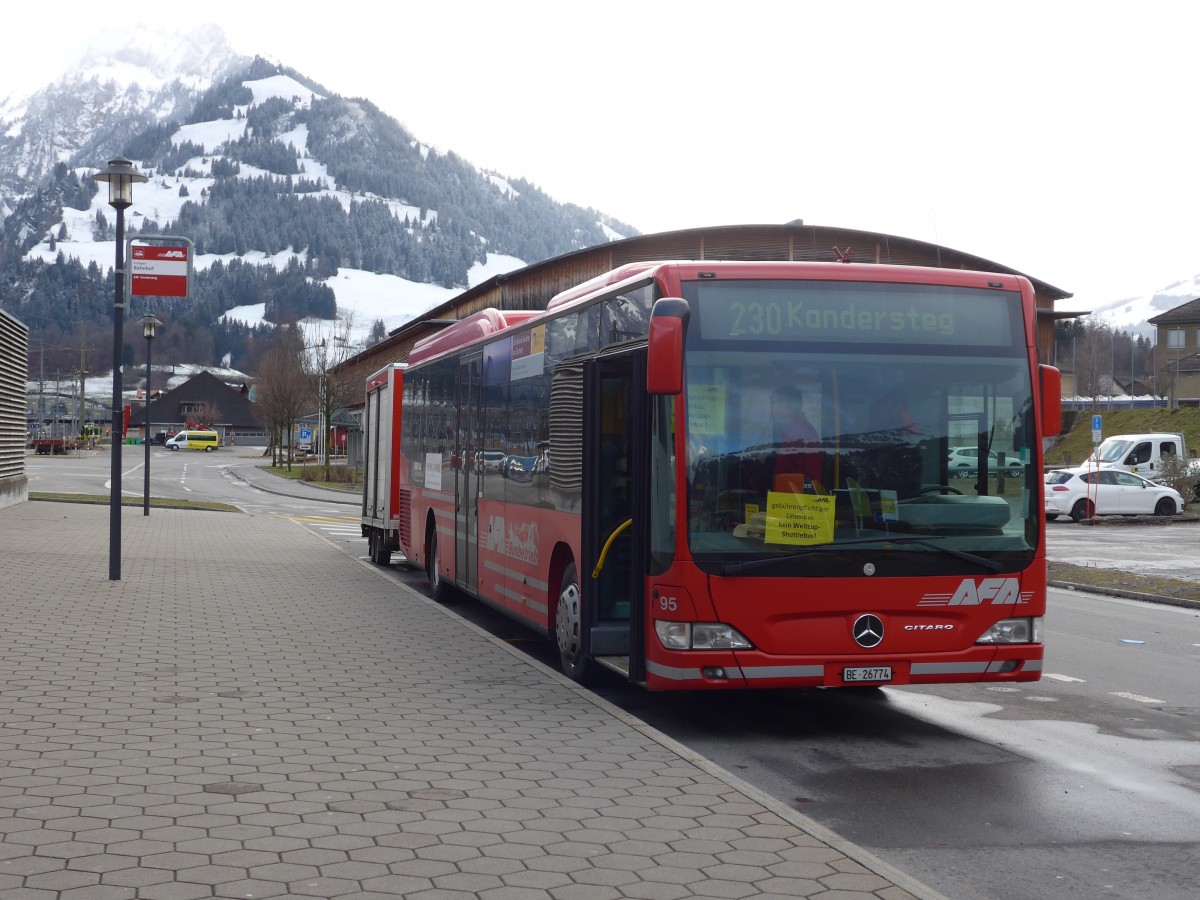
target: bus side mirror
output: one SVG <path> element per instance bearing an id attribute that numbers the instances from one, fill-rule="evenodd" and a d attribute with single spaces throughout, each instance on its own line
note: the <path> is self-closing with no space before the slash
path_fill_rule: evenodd
<path id="1" fill-rule="evenodd" d="M 1057 368 L 1045 365 L 1039 365 L 1039 376 L 1041 391 L 1041 420 L 1043 436 L 1057 436 L 1061 431 L 1062 408 L 1061 403 L 1061 373 Z"/>
<path id="2" fill-rule="evenodd" d="M 691 309 L 685 300 L 678 298 L 659 298 L 653 307 L 649 326 L 647 360 L 647 390 L 650 395 L 679 395 L 683 388 L 683 363 L 685 336 Z"/>

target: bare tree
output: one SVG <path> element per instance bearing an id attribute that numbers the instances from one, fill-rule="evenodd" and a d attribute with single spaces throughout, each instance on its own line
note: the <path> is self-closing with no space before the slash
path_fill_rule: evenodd
<path id="1" fill-rule="evenodd" d="M 1157 395 L 1168 399 L 1168 407 L 1172 409 L 1178 408 L 1176 394 L 1178 367 L 1178 359 L 1171 359 L 1157 370 Z"/>
<path id="2" fill-rule="evenodd" d="M 1109 385 L 1112 374 L 1112 336 L 1110 327 L 1103 324 L 1089 322 L 1085 326 L 1084 332 L 1074 341 L 1075 351 L 1074 368 L 1075 392 L 1078 396 L 1091 397 L 1093 410 L 1099 409 L 1099 395 Z"/>
<path id="3" fill-rule="evenodd" d="M 198 424 L 211 429 L 221 417 L 222 413 L 218 405 L 214 402 L 202 402 L 197 404 L 191 415 L 191 419 Z"/>
<path id="4" fill-rule="evenodd" d="M 294 326 L 281 326 L 276 329 L 260 362 L 260 376 L 258 384 L 256 409 L 263 424 L 271 431 L 272 464 L 282 464 L 282 435 L 291 435 L 294 423 L 301 413 L 306 401 L 311 394 L 307 381 L 304 341 L 299 331 Z M 290 471 L 292 461 L 292 442 L 288 440 L 287 465 Z"/>
<path id="5" fill-rule="evenodd" d="M 362 349 L 361 345 L 354 343 L 351 338 L 353 327 L 353 314 L 346 314 L 337 318 L 326 334 L 321 335 L 318 342 L 310 345 L 306 359 L 310 366 L 311 382 L 316 388 L 316 403 L 323 432 L 321 440 L 323 476 L 327 482 L 330 478 L 330 434 L 335 413 L 361 398 L 364 387 L 359 379 L 350 377 L 346 372 L 330 372 Z"/>

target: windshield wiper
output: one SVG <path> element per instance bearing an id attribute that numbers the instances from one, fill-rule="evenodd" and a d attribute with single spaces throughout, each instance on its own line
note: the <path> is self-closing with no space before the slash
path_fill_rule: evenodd
<path id="1" fill-rule="evenodd" d="M 837 550 L 848 545 L 874 544 L 891 540 L 885 537 L 874 537 L 840 541 L 833 543 L 810 546 L 786 555 L 765 557 L 741 562 L 724 564 L 720 569 L 721 574 L 734 574 L 743 571 L 765 567 L 778 563 L 818 553 L 825 553 Z"/>
<path id="2" fill-rule="evenodd" d="M 821 553 L 835 552 L 846 546 L 868 544 L 898 544 L 905 543 L 916 544 L 974 564 L 994 572 L 999 572 L 1004 568 L 1003 564 L 979 555 L 938 544 L 926 538 L 914 536 L 864 538 L 808 547 L 799 551 L 780 556 L 764 557 L 746 561 L 726 564 L 720 567 L 720 574 L 731 575 L 745 571 L 767 567 L 805 556 Z"/>
<path id="3" fill-rule="evenodd" d="M 922 537 L 908 536 L 885 539 L 887 543 L 912 543 L 941 552 L 956 558 L 973 563 L 994 572 L 999 572 L 1005 568 L 1003 564 L 979 555 L 951 547 L 941 545 Z"/>

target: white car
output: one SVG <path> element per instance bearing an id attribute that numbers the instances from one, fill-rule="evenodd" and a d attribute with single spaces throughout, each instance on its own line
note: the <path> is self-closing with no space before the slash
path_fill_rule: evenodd
<path id="1" fill-rule="evenodd" d="M 1115 469 L 1082 466 L 1048 472 L 1045 477 L 1045 513 L 1047 520 L 1053 520 L 1062 515 L 1068 515 L 1076 522 L 1099 515 L 1133 515 L 1138 514 L 1173 515 L 1183 510 L 1184 502 L 1180 494 L 1172 488 L 1151 481 L 1135 474 Z"/>
<path id="2" fill-rule="evenodd" d="M 950 447 L 947 464 L 950 477 L 966 478 L 976 477 L 979 466 L 979 450 L 975 447 Z M 1024 464 L 1019 458 L 1007 457 L 1004 464 L 1004 471 L 1007 477 L 1020 477 L 1024 471 Z M 993 451 L 988 451 L 987 467 L 989 475 L 996 475 L 1000 469 L 999 456 Z"/>

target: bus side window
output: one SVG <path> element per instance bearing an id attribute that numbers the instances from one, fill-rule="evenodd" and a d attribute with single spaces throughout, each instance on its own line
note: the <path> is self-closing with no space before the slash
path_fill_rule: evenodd
<path id="1" fill-rule="evenodd" d="M 551 321 L 548 325 L 545 373 L 552 372 L 557 365 L 575 354 L 576 338 L 578 327 L 578 315 L 565 315 L 560 318 Z"/>
<path id="2" fill-rule="evenodd" d="M 576 353 L 583 353 L 594 352 L 600 349 L 600 308 L 595 305 L 579 312 L 578 328 L 575 336 L 576 340 L 575 347 Z"/>
<path id="3" fill-rule="evenodd" d="M 656 291 L 651 284 L 630 290 L 603 303 L 603 312 L 601 341 L 605 347 L 625 341 L 637 339 L 648 333 L 650 314 Z"/>

